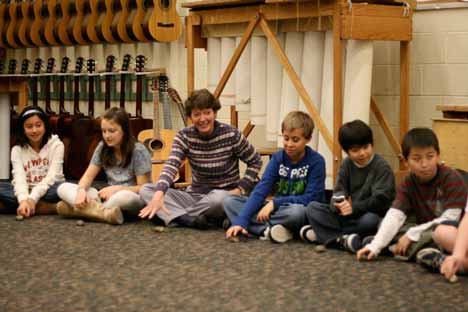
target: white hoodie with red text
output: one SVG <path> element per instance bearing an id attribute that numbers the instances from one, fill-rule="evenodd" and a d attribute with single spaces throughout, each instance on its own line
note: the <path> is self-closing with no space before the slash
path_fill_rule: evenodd
<path id="1" fill-rule="evenodd" d="M 64 150 L 64 146 L 57 135 L 52 135 L 48 142 L 43 146 L 39 152 L 34 151 L 30 145 L 23 147 L 16 145 L 12 148 L 11 154 L 12 172 L 13 179 L 12 182 L 18 202 L 29 199 L 33 200 L 37 203 L 40 199 L 54 183 L 64 181 L 63 168 Z"/>

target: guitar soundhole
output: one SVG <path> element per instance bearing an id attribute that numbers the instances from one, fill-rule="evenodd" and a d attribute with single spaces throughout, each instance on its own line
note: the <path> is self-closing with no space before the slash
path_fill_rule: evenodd
<path id="1" fill-rule="evenodd" d="M 155 139 L 151 141 L 150 146 L 153 151 L 157 151 L 162 149 L 164 145 L 162 141 L 160 140 Z"/>
<path id="2" fill-rule="evenodd" d="M 170 0 L 160 0 L 160 5 L 162 9 L 166 9 L 169 8 L 170 4 Z"/>

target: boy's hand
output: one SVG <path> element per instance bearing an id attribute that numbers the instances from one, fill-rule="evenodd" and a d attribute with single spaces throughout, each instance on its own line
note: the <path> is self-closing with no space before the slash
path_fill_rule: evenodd
<path id="1" fill-rule="evenodd" d="M 398 241 L 398 242 L 395 246 L 392 252 L 395 255 L 405 256 L 408 249 L 412 242 L 408 237 L 407 235 L 403 235 Z"/>
<path id="2" fill-rule="evenodd" d="M 226 232 L 226 238 L 228 239 L 232 237 L 234 237 L 240 234 L 248 235 L 248 234 L 247 230 L 240 226 L 236 225 L 237 226 L 231 226 Z"/>
<path id="3" fill-rule="evenodd" d="M 352 207 L 351 200 L 346 200 L 345 198 L 345 200 L 339 203 L 334 203 L 335 206 L 338 210 L 340 214 L 344 216 L 351 215 L 352 213 Z"/>
<path id="4" fill-rule="evenodd" d="M 446 257 L 444 261 L 441 266 L 440 271 L 447 279 L 449 279 L 457 273 L 460 268 L 463 264 L 463 257 L 457 257 L 456 255 L 452 255 L 447 257 Z"/>
<path id="5" fill-rule="evenodd" d="M 274 208 L 274 204 L 273 201 L 269 201 L 260 211 L 257 216 L 257 221 L 260 222 L 265 222 L 269 221 L 270 215 Z"/>
<path id="6" fill-rule="evenodd" d="M 357 259 L 358 261 L 362 259 L 365 260 L 371 260 L 376 258 L 377 257 L 372 251 L 365 247 L 363 248 L 361 248 L 357 253 Z"/>

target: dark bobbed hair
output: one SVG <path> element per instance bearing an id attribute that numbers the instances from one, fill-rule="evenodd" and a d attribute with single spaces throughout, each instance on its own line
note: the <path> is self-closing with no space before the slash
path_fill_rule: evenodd
<path id="1" fill-rule="evenodd" d="M 408 131 L 405 135 L 401 146 L 403 155 L 406 160 L 408 159 L 411 149 L 412 148 L 417 147 L 422 148 L 433 147 L 439 155 L 440 151 L 439 144 L 436 134 L 429 128 L 419 127 L 421 128 L 414 128 Z"/>
<path id="2" fill-rule="evenodd" d="M 113 149 L 106 144 L 103 139 L 103 147 L 101 151 L 101 156 L 103 167 L 119 166 L 124 168 L 128 166 L 131 162 L 132 156 L 136 141 L 130 130 L 129 120 L 129 116 L 125 109 L 116 107 L 112 107 L 106 111 L 102 117 L 103 119 L 114 122 L 121 126 L 123 133 L 122 141 L 120 145 L 120 148 L 122 156 L 122 160 L 119 164 L 118 162 Z"/>
<path id="3" fill-rule="evenodd" d="M 345 152 L 347 152 L 353 147 L 359 146 L 363 146 L 369 144 L 373 145 L 373 134 L 371 128 L 365 123 L 361 120 L 356 119 L 356 120 L 343 124 L 339 131 L 338 137 L 340 145 Z"/>
<path id="4" fill-rule="evenodd" d="M 192 92 L 185 102 L 185 112 L 186 116 L 190 117 L 193 109 L 212 109 L 216 113 L 221 107 L 219 100 L 215 98 L 211 92 L 206 89 L 197 90 Z"/>
<path id="5" fill-rule="evenodd" d="M 22 147 L 29 145 L 29 141 L 26 136 L 24 128 L 24 124 L 26 120 L 34 116 L 38 116 L 44 124 L 45 130 L 40 146 L 41 149 L 48 141 L 52 135 L 51 127 L 49 122 L 49 118 L 46 114 L 43 109 L 38 106 L 26 106 L 20 114 L 18 118 L 17 128 L 15 136 L 16 136 L 16 144 Z"/>

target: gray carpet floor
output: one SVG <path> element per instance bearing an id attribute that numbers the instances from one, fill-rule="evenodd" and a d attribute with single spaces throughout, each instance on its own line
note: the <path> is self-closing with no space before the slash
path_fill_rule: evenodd
<path id="1" fill-rule="evenodd" d="M 250 240 L 244 243 L 231 243 L 225 240 L 221 230 L 199 231 L 188 229 L 169 229 L 161 233 L 154 232 L 152 224 L 146 221 L 114 226 L 88 222 L 83 226 L 76 226 L 76 221 L 63 219 L 57 216 L 41 216 L 20 222 L 10 215 L 0 215 L 0 311 L 380 311 L 468 311 L 468 277 L 460 277 L 457 284 L 449 284 L 440 275 L 428 273 L 414 263 L 403 263 L 384 257 L 372 262 L 357 262 L 354 256 L 343 251 L 331 250 L 318 254 L 312 246 L 296 241 L 281 245 L 258 240 Z"/>

